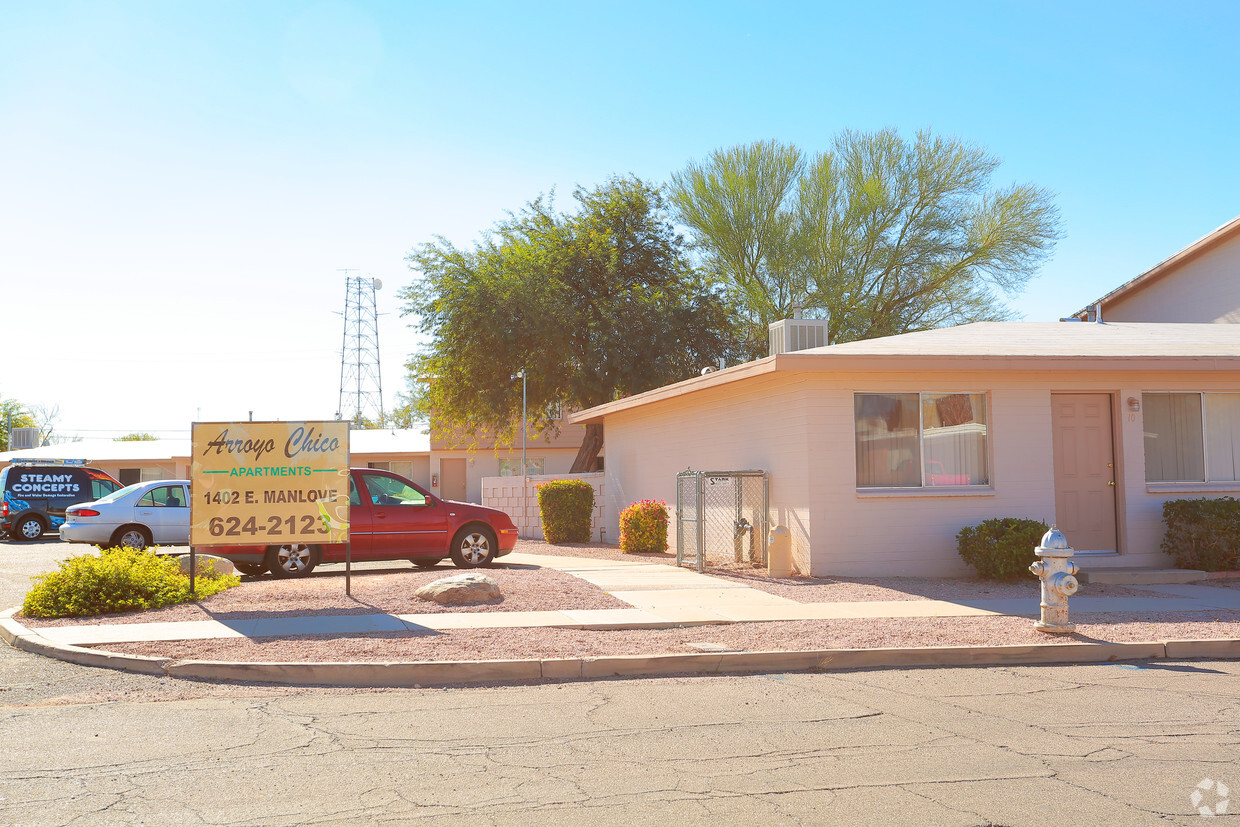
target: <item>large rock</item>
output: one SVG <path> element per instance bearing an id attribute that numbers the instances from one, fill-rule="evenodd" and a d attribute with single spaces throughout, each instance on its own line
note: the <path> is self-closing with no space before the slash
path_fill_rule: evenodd
<path id="1" fill-rule="evenodd" d="M 196 554 L 195 558 L 199 576 L 209 571 L 219 575 L 231 575 L 236 573 L 233 563 L 228 559 L 212 555 L 202 554 Z M 178 560 L 182 574 L 188 576 L 190 568 L 190 556 L 188 554 L 178 556 Z"/>
<path id="2" fill-rule="evenodd" d="M 446 605 L 470 605 L 489 602 L 501 598 L 501 592 L 497 581 L 481 573 L 470 572 L 439 579 L 424 586 L 416 592 L 416 597 Z"/>

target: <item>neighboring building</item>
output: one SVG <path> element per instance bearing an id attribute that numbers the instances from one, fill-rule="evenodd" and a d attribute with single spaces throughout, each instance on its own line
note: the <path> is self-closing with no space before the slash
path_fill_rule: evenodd
<path id="1" fill-rule="evenodd" d="M 69 459 L 86 460 L 124 484 L 157 479 L 189 479 L 191 445 L 189 439 L 163 439 L 141 441 L 87 440 L 55 444 L 27 450 L 0 453 L 0 468 L 18 459 Z M 390 469 L 426 487 L 430 481 L 430 438 L 424 431 L 392 429 L 388 430 L 355 430 L 350 432 L 350 460 L 354 465 Z"/>
<path id="2" fill-rule="evenodd" d="M 482 503 L 483 478 L 521 476 L 522 447 L 519 432 L 512 443 L 498 443 L 490 436 L 456 437 L 432 428 L 430 447 L 432 477 L 433 491 L 447 499 Z M 543 434 L 531 432 L 527 435 L 525 454 L 529 476 L 567 474 L 571 469 L 584 436 L 584 426 L 567 424 L 562 420 L 556 420 L 558 431 L 554 428 Z"/>
<path id="3" fill-rule="evenodd" d="M 1100 308 L 1102 322 L 1121 322 L 1240 323 L 1240 216 L 1193 243 L 1075 314 L 1080 319 L 1096 320 L 1096 312 Z"/>
<path id="4" fill-rule="evenodd" d="M 842 576 L 959 575 L 968 571 L 956 553 L 956 532 L 991 517 L 1030 517 L 1057 524 L 1090 567 L 1163 565 L 1161 507 L 1166 499 L 1240 494 L 1240 326 L 1208 324 L 981 323 L 773 355 L 580 412 L 570 422 L 603 422 L 607 441 L 606 491 L 607 536 L 618 536 L 617 516 L 628 503 L 647 498 L 666 500 L 675 514 L 676 474 L 686 469 L 768 471 L 771 524 L 789 527 L 800 572 Z"/>
<path id="5" fill-rule="evenodd" d="M 447 437 L 415 429 L 350 430 L 351 462 L 355 465 L 389 470 L 407 478 L 445 499 L 482 503 L 482 478 L 520 475 L 522 450 L 519 435 L 514 445 L 498 444 L 491 437 L 472 444 L 455 443 Z M 125 484 L 154 479 L 188 479 L 191 447 L 189 438 L 142 441 L 84 440 L 0 454 L 0 468 L 15 459 L 85 459 Z M 530 475 L 565 474 L 571 469 L 585 430 L 582 426 L 565 425 L 561 420 L 559 433 L 528 434 L 525 453 Z"/>

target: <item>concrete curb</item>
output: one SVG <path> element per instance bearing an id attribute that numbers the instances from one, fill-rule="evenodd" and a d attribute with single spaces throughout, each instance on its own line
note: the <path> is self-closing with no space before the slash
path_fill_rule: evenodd
<path id="1" fill-rule="evenodd" d="M 11 612 L 0 613 L 0 639 L 18 649 L 82 665 L 190 679 L 359 687 L 405 687 L 471 683 L 553 680 L 586 680 L 622 677 L 812 671 L 888 668 L 1090 663 L 1138 660 L 1207 658 L 1240 658 L 1240 639 L 1115 643 L 1075 643 L 987 646 L 962 646 L 676 654 L 554 659 L 445 662 L 269 662 L 184 661 L 133 655 L 54 643 L 12 619 Z"/>

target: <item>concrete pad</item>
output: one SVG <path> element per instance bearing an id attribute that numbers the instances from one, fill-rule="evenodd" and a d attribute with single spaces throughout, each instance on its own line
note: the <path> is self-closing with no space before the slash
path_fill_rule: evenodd
<path id="1" fill-rule="evenodd" d="M 778 606 L 795 607 L 803 605 L 787 599 L 748 588 L 736 589 L 677 589 L 610 592 L 613 596 L 640 608 L 658 612 L 666 607 L 701 607 L 716 611 L 722 608 L 738 606 Z"/>
<path id="2" fill-rule="evenodd" d="M 682 589 L 702 589 L 716 591 L 725 589 L 736 590 L 757 591 L 742 584 L 703 578 L 699 579 L 662 576 L 631 577 L 628 573 L 618 573 L 608 572 L 605 576 L 593 573 L 573 573 L 572 574 L 610 593 L 626 591 L 644 591 Z"/>
<path id="3" fill-rule="evenodd" d="M 319 634 L 358 634 L 380 632 L 416 631 L 395 616 L 386 614 L 368 614 L 364 615 L 319 615 L 220 621 L 227 627 L 242 633 L 247 637 L 280 637 Z"/>
<path id="4" fill-rule="evenodd" d="M 0 639 L 9 644 L 13 644 L 14 640 L 21 635 L 28 634 L 29 630 L 23 625 L 12 619 L 11 614 L 0 616 Z"/>
<path id="5" fill-rule="evenodd" d="M 1082 584 L 1136 585 L 1192 583 L 1206 579 L 1207 573 L 1203 571 L 1183 569 L 1161 569 L 1129 567 L 1101 568 L 1089 568 L 1087 560 L 1077 557 L 1077 562 L 1086 568 L 1077 576 Z"/>
<path id="6" fill-rule="evenodd" d="M 562 612 L 571 618 L 580 628 L 595 629 L 621 629 L 637 627 L 662 628 L 677 625 L 657 615 L 638 609 L 613 609 L 609 610 L 569 610 Z"/>
<path id="7" fill-rule="evenodd" d="M 1173 659 L 1206 658 L 1218 658 L 1231 659 L 1240 658 L 1240 640 L 1234 639 L 1205 639 L 1195 640 L 1165 641 L 1166 658 Z"/>
<path id="8" fill-rule="evenodd" d="M 1175 595 L 1208 604 L 1205 608 L 1223 608 L 1240 610 L 1240 589 L 1222 588 L 1206 585 L 1157 585 L 1146 587 L 1137 587 L 1147 591 Z"/>
<path id="9" fill-rule="evenodd" d="M 162 675 L 166 673 L 166 666 L 171 663 L 171 659 L 114 653 L 54 643 L 36 634 L 27 634 L 16 638 L 12 644 L 18 649 L 76 664 L 147 674 Z"/>
<path id="10" fill-rule="evenodd" d="M 578 680 L 582 678 L 582 660 L 578 658 L 566 658 L 564 659 L 545 659 L 540 662 L 541 678 L 549 680 Z"/>
<path id="11" fill-rule="evenodd" d="M 51 642 L 62 645 L 101 645 L 113 643 L 233 638 L 243 638 L 244 634 L 216 620 L 122 624 L 109 624 L 51 627 L 39 629 L 38 633 Z"/>
<path id="12" fill-rule="evenodd" d="M 1134 612 L 1149 612 L 1202 611 L 1218 607 L 1203 600 L 1168 598 L 1136 598 L 1074 597 L 1069 600 L 1069 613 Z"/>
<path id="13" fill-rule="evenodd" d="M 947 666 L 1106 662 L 1125 660 L 1159 659 L 1165 657 L 1165 646 L 1160 643 L 1071 643 L 1049 644 L 973 647 L 967 646 L 912 648 L 845 649 L 822 652 L 827 656 L 822 668 L 835 669 L 916 666 Z"/>
<path id="14" fill-rule="evenodd" d="M 541 663 L 535 660 L 505 661 L 374 663 L 241 663 L 214 661 L 187 661 L 170 665 L 167 671 L 170 676 L 214 680 L 258 681 L 302 685 L 362 686 L 373 687 L 407 687 L 420 685 L 490 681 L 538 680 L 541 676 Z"/>
<path id="15" fill-rule="evenodd" d="M 554 555 L 541 555 L 517 552 L 513 552 L 496 559 L 497 566 L 509 563 L 562 570 L 581 570 L 619 568 L 638 566 L 664 565 L 643 560 L 628 561 Z"/>
<path id="16" fill-rule="evenodd" d="M 688 626 L 725 624 L 734 622 L 718 613 L 704 607 L 695 606 L 675 607 L 662 606 L 649 611 L 655 615 L 676 625 Z"/>
<path id="17" fill-rule="evenodd" d="M 523 612 L 451 613 L 441 613 L 397 616 L 402 620 L 409 624 L 432 630 L 448 630 L 474 628 L 517 628 L 556 627 L 573 628 L 579 624 L 565 612 L 555 611 L 530 611 Z"/>
<path id="18" fill-rule="evenodd" d="M 581 675 L 585 679 L 622 676 L 712 672 L 718 671 L 720 660 L 725 655 L 717 654 L 692 654 L 688 655 L 623 656 L 588 658 L 582 660 Z"/>

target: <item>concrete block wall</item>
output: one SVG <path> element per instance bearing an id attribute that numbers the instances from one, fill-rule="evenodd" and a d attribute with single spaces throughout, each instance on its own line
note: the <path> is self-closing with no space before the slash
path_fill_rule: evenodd
<path id="1" fill-rule="evenodd" d="M 563 479 L 580 479 L 590 483 L 594 490 L 594 507 L 590 539 L 597 542 L 618 542 L 618 537 L 607 535 L 606 528 L 608 524 L 604 492 L 604 473 L 563 474 L 497 477 L 484 477 L 481 481 L 483 506 L 500 509 L 510 516 L 519 529 L 519 536 L 524 539 L 544 539 L 538 505 L 537 486 L 548 481 Z"/>

